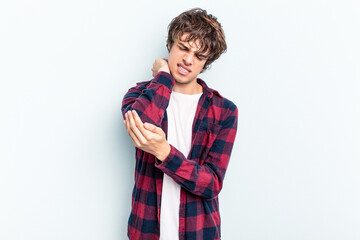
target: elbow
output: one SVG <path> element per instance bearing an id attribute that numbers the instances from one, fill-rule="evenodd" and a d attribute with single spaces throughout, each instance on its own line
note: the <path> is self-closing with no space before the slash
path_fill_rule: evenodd
<path id="1" fill-rule="evenodd" d="M 218 196 L 222 188 L 222 184 L 219 182 L 215 184 L 214 185 L 212 188 L 207 187 L 203 192 L 202 191 L 201 197 L 205 199 L 212 199 Z"/>
<path id="2" fill-rule="evenodd" d="M 129 110 L 133 110 L 132 105 L 130 104 L 125 104 L 127 105 L 124 104 L 121 109 L 124 120 L 125 120 L 125 113 L 129 111 Z"/>
<path id="3" fill-rule="evenodd" d="M 212 174 L 207 176 L 211 176 L 210 177 L 207 182 L 208 182 L 207 186 L 203 190 L 200 196 L 206 199 L 211 199 L 217 197 L 221 190 L 223 185 L 223 178 L 215 171 L 213 171 L 210 167 L 210 172 L 212 172 Z"/>
<path id="4" fill-rule="evenodd" d="M 125 113 L 130 109 L 131 105 L 129 104 L 123 104 L 121 108 L 121 110 L 124 120 L 125 118 Z"/>
<path id="5" fill-rule="evenodd" d="M 208 192 L 205 193 L 205 192 L 200 196 L 203 198 L 209 200 L 215 198 L 219 195 L 220 191 L 212 191 Z"/>
<path id="6" fill-rule="evenodd" d="M 197 186 L 194 182 L 189 181 L 185 181 L 182 185 L 186 190 L 204 199 L 212 199 L 216 197 L 219 193 L 221 189 L 221 185 L 215 184 L 216 185 L 210 184 L 206 187 L 201 187 Z"/>

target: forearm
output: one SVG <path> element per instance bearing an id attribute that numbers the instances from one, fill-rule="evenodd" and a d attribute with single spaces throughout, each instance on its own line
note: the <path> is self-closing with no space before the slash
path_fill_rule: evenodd
<path id="1" fill-rule="evenodd" d="M 155 166 L 160 169 L 166 174 L 188 191 L 198 196 L 208 199 L 212 198 L 218 195 L 222 187 L 223 179 L 223 175 L 219 172 L 225 172 L 225 169 L 222 170 L 218 169 L 216 170 L 211 168 L 211 164 L 205 163 L 201 165 L 197 163 L 197 161 L 188 159 L 178 150 L 171 145 L 171 150 L 167 158 L 162 162 L 157 161 Z"/>
<path id="2" fill-rule="evenodd" d="M 196 147 L 193 146 L 192 152 L 190 154 L 191 159 L 186 158 L 180 151 L 173 146 L 171 146 L 171 151 L 164 161 L 156 161 L 155 166 L 161 170 L 184 188 L 194 194 L 207 199 L 212 198 L 218 195 L 222 188 L 223 181 L 235 140 L 237 125 L 237 108 L 232 113 L 232 114 L 222 121 L 222 126 L 220 130 L 212 130 L 211 135 L 216 135 L 215 141 L 203 136 L 202 134 L 200 139 L 195 137 L 195 143 Z M 199 143 L 203 142 L 203 139 L 209 139 L 206 144 L 200 147 Z"/>

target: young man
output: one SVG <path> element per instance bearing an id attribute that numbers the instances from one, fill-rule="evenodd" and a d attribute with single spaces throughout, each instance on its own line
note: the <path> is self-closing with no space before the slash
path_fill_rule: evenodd
<path id="1" fill-rule="evenodd" d="M 222 186 L 236 134 L 238 110 L 234 104 L 206 85 L 204 81 L 196 77 L 202 72 L 226 50 L 226 44 L 222 27 L 215 17 L 209 14 L 204 10 L 198 8 L 182 13 L 169 24 L 167 46 L 169 53 L 168 59 L 156 58 L 152 70 L 154 79 L 139 83 L 125 94 L 122 107 L 125 126 L 136 147 L 135 185 L 132 196 L 132 208 L 128 224 L 128 237 L 132 240 L 162 239 L 166 240 L 203 239 L 209 240 L 220 239 L 220 220 L 218 196 Z"/>

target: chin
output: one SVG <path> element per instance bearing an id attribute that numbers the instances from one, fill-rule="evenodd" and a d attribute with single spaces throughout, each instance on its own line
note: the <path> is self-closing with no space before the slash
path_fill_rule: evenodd
<path id="1" fill-rule="evenodd" d="M 194 78 L 189 76 L 185 76 L 187 77 L 183 76 L 175 75 L 173 76 L 176 82 L 180 84 L 185 84 L 193 81 Z"/>

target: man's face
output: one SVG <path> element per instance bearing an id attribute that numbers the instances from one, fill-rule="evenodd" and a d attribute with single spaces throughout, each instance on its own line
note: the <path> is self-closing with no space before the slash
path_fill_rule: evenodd
<path id="1" fill-rule="evenodd" d="M 199 41 L 190 41 L 188 42 L 182 41 L 186 38 L 187 34 L 186 32 L 180 39 L 181 40 L 176 40 L 170 50 L 168 58 L 168 63 L 170 71 L 172 75 L 175 79 L 177 83 L 183 84 L 192 83 L 197 77 L 203 68 L 206 62 L 206 56 L 199 54 L 200 47 L 199 49 Z"/>

